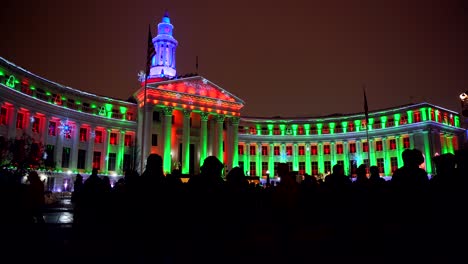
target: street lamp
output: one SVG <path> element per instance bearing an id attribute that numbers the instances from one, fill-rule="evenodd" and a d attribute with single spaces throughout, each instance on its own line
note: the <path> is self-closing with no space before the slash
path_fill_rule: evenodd
<path id="1" fill-rule="evenodd" d="M 462 115 L 466 117 L 468 117 L 468 91 L 467 91 L 463 93 L 459 96 L 461 102 L 462 110 Z"/>

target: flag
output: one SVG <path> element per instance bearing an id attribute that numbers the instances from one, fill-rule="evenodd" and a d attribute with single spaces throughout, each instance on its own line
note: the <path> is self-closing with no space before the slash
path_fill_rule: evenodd
<path id="1" fill-rule="evenodd" d="M 156 53 L 153 42 L 152 41 L 153 38 L 152 37 L 150 26 L 149 25 L 148 36 L 148 40 L 147 55 L 146 74 L 146 76 L 149 76 L 149 72 L 150 72 L 152 58 L 156 55 Z"/>
<path id="2" fill-rule="evenodd" d="M 364 97 L 364 109 L 366 121 L 366 127 L 367 127 L 369 119 L 368 112 L 368 107 L 367 100 L 366 96 L 365 87 L 363 87 Z"/>

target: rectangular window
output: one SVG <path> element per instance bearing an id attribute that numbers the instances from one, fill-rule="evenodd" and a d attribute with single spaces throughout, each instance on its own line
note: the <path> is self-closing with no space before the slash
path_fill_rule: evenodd
<path id="1" fill-rule="evenodd" d="M 262 155 L 264 156 L 267 156 L 268 154 L 268 146 L 263 146 L 261 147 L 262 151 Z"/>
<path id="2" fill-rule="evenodd" d="M 419 112 L 414 112 L 414 122 L 420 122 L 421 120 L 421 113 Z"/>
<path id="3" fill-rule="evenodd" d="M 318 163 L 317 161 L 313 161 L 311 164 L 312 171 L 312 175 L 316 176 L 317 175 L 319 174 L 318 167 Z"/>
<path id="4" fill-rule="evenodd" d="M 376 151 L 383 151 L 383 143 L 380 139 L 379 141 L 376 141 Z"/>
<path id="5" fill-rule="evenodd" d="M 350 171 L 351 175 L 356 175 L 357 171 L 357 169 L 358 165 L 356 160 L 350 160 L 349 163 L 350 161 L 349 165 L 350 163 Z"/>
<path id="6" fill-rule="evenodd" d="M 325 155 L 329 155 L 330 153 L 330 145 L 326 144 L 325 146 L 324 144 L 324 153 Z"/>
<path id="7" fill-rule="evenodd" d="M 410 148 L 410 141 L 409 137 L 404 137 L 403 140 L 403 145 L 404 149 L 406 149 Z"/>
<path id="8" fill-rule="evenodd" d="M 239 164 L 239 168 L 241 168 L 244 173 L 244 162 L 243 161 L 239 161 L 238 164 Z"/>
<path id="9" fill-rule="evenodd" d="M 248 151 L 250 151 L 250 155 L 256 155 L 256 146 L 250 146 L 250 150 Z"/>
<path id="10" fill-rule="evenodd" d="M 156 134 L 152 134 L 152 146 L 158 146 L 158 135 Z"/>
<path id="11" fill-rule="evenodd" d="M 349 122 L 348 125 L 348 132 L 352 132 L 355 131 L 355 127 L 353 123 L 351 122 Z"/>
<path id="12" fill-rule="evenodd" d="M 7 108 L 5 107 L 1 107 L 0 110 L 0 125 L 6 125 L 7 123 Z"/>
<path id="13" fill-rule="evenodd" d="M 286 152 L 287 156 L 292 156 L 292 151 L 293 153 L 292 149 L 292 146 L 286 146 Z"/>
<path id="14" fill-rule="evenodd" d="M 160 112 L 158 111 L 153 111 L 152 121 L 153 120 L 155 122 L 159 122 L 161 121 L 160 116 Z"/>
<path id="15" fill-rule="evenodd" d="M 290 172 L 293 171 L 293 163 L 291 162 L 287 162 L 288 167 L 288 171 Z"/>
<path id="16" fill-rule="evenodd" d="M 277 176 L 278 174 L 278 168 L 279 162 L 274 162 L 274 175 Z"/>
<path id="17" fill-rule="evenodd" d="M 349 152 L 352 153 L 356 153 L 356 143 L 349 143 Z"/>
<path id="18" fill-rule="evenodd" d="M 268 162 L 262 162 L 262 175 L 267 175 L 268 167 Z"/>
<path id="19" fill-rule="evenodd" d="M 39 133 L 40 127 L 40 118 L 36 117 L 33 117 L 32 124 L 32 132 L 37 133 Z"/>
<path id="20" fill-rule="evenodd" d="M 298 155 L 300 156 L 304 156 L 305 154 L 305 146 L 299 146 L 298 149 Z"/>
<path id="21" fill-rule="evenodd" d="M 123 170 L 125 171 L 129 171 L 127 170 L 131 169 L 131 164 L 132 160 L 131 157 L 133 157 L 129 154 L 124 154 L 123 159 Z"/>
<path id="22" fill-rule="evenodd" d="M 407 122 L 407 116 L 406 115 L 402 115 L 400 119 L 400 125 L 402 125 L 407 124 L 408 120 Z"/>
<path id="23" fill-rule="evenodd" d="M 116 145 L 118 144 L 117 137 L 117 133 L 110 133 L 110 144 L 112 145 Z"/>
<path id="24" fill-rule="evenodd" d="M 369 147 L 368 142 L 363 142 L 362 144 L 363 148 L 363 152 L 369 152 Z"/>
<path id="25" fill-rule="evenodd" d="M 79 149 L 78 152 L 77 169 L 85 169 L 86 154 L 86 150 Z"/>
<path id="26" fill-rule="evenodd" d="M 256 162 L 250 162 L 249 175 L 250 176 L 256 176 Z"/>
<path id="27" fill-rule="evenodd" d="M 244 155 L 244 145 L 238 145 L 238 155 Z"/>
<path id="28" fill-rule="evenodd" d="M 79 138 L 81 142 L 83 142 L 87 141 L 87 128 L 80 128 Z"/>
<path id="29" fill-rule="evenodd" d="M 50 121 L 49 124 L 48 131 L 48 135 L 52 136 L 56 136 L 56 126 L 57 126 L 56 122 L 52 121 Z"/>
<path id="30" fill-rule="evenodd" d="M 96 130 L 95 133 L 95 143 L 103 143 L 103 134 L 101 130 Z"/>
<path id="31" fill-rule="evenodd" d="M 305 173 L 305 162 L 299 162 L 299 175 L 304 175 Z"/>
<path id="32" fill-rule="evenodd" d="M 16 128 L 19 129 L 23 129 L 24 123 L 24 114 L 19 112 L 18 114 L 17 112 Z"/>
<path id="33" fill-rule="evenodd" d="M 331 161 L 325 161 L 324 164 L 325 174 L 327 174 L 331 173 Z"/>
<path id="34" fill-rule="evenodd" d="M 398 161 L 397 157 L 391 157 L 391 169 L 392 175 L 398 168 Z"/>
<path id="35" fill-rule="evenodd" d="M 298 135 L 304 135 L 305 134 L 303 126 L 299 126 L 298 129 Z"/>
<path id="36" fill-rule="evenodd" d="M 66 147 L 63 147 L 62 156 L 62 162 L 61 167 L 64 168 L 69 168 L 70 152 L 70 148 Z"/>
<path id="37" fill-rule="evenodd" d="M 101 160 L 101 152 L 96 152 L 96 150 L 93 154 L 93 168 L 100 170 Z"/>
<path id="38" fill-rule="evenodd" d="M 337 163 L 337 165 L 339 165 L 343 167 L 344 169 L 344 161 L 342 160 L 338 160 Z M 346 172 L 345 173 L 346 175 Z"/>
<path id="39" fill-rule="evenodd" d="M 132 135 L 128 134 L 127 133 L 124 137 L 124 146 L 127 147 L 131 147 L 132 145 Z"/>
<path id="40" fill-rule="evenodd" d="M 280 146 L 274 146 L 274 154 L 275 156 L 279 156 L 280 154 Z"/>
<path id="41" fill-rule="evenodd" d="M 377 158 L 377 166 L 379 170 L 379 173 L 382 173 L 383 175 L 384 171 L 384 159 L 382 158 Z"/>
<path id="42" fill-rule="evenodd" d="M 109 153 L 108 158 L 108 170 L 111 171 L 115 171 L 116 169 L 116 153 Z"/>
<path id="43" fill-rule="evenodd" d="M 336 150 L 337 154 L 343 154 L 343 144 L 337 144 L 336 146 Z"/>
<path id="44" fill-rule="evenodd" d="M 258 132 L 256 132 L 256 128 L 254 127 L 250 127 L 249 131 L 250 133 L 250 134 L 254 135 Z"/>
<path id="45" fill-rule="evenodd" d="M 45 154 L 46 158 L 45 162 L 45 166 L 50 167 L 55 167 L 54 160 L 55 146 L 53 145 L 47 145 L 46 147 Z"/>
<path id="46" fill-rule="evenodd" d="M 134 120 L 133 117 L 133 113 L 131 112 L 127 112 L 126 115 L 126 120 L 133 121 Z"/>
<path id="47" fill-rule="evenodd" d="M 311 148 L 311 155 L 317 155 L 318 153 L 318 149 L 317 145 L 312 145 Z"/>
<path id="48" fill-rule="evenodd" d="M 280 135 L 281 133 L 279 127 L 274 127 L 273 132 L 274 135 Z"/>
<path id="49" fill-rule="evenodd" d="M 390 145 L 389 148 L 391 150 L 395 150 L 396 148 L 396 139 L 390 139 L 389 144 Z"/>

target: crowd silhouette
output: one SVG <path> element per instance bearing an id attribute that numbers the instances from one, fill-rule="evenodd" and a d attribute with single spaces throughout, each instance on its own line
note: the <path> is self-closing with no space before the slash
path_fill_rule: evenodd
<path id="1" fill-rule="evenodd" d="M 389 182 L 380 177 L 378 167 L 370 166 L 368 178 L 365 164 L 358 167 L 355 181 L 345 174 L 342 166 L 337 164 L 323 182 L 307 174 L 299 184 L 286 163 L 279 163 L 277 170 L 281 181 L 277 184 L 268 182 L 265 186 L 249 182 L 242 169 L 237 167 L 230 170 L 223 180 L 224 165 L 214 156 L 207 157 L 202 164 L 200 174 L 192 176 L 187 183 L 182 183 L 180 170 L 164 176 L 162 156 L 150 154 L 144 172 L 140 175 L 134 171 L 128 171 L 112 188 L 108 176 L 100 177 L 95 169 L 85 181 L 80 174 L 76 176 L 72 198 L 74 213 L 72 233 L 59 254 L 63 261 L 80 263 L 97 261 L 127 263 L 321 263 L 413 261 L 422 262 L 442 261 L 446 263 L 463 256 L 466 243 L 464 239 L 468 235 L 466 207 L 468 199 L 468 150 L 460 149 L 454 154 L 443 154 L 433 158 L 436 172 L 429 180 L 427 173 L 419 167 L 425 160 L 420 150 L 407 149 L 402 152 L 403 166 L 396 170 Z M 0 192 L 3 204 L 2 226 L 9 230 L 8 243 L 10 247 L 35 252 L 34 259 L 48 259 L 46 246 L 41 245 L 47 235 L 42 214 L 44 186 L 35 171 L 29 171 L 28 184 L 22 184 L 17 174 L 3 170 L 1 176 Z"/>

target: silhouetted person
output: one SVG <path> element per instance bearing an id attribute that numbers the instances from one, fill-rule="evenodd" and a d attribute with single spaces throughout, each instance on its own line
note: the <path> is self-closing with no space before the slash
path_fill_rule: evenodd
<path id="1" fill-rule="evenodd" d="M 81 199 L 82 192 L 83 186 L 83 178 L 81 174 L 77 174 L 73 185 L 74 189 L 72 193 L 71 199 L 72 203 L 76 203 L 77 201 L 77 200 Z"/>
<path id="2" fill-rule="evenodd" d="M 330 188 L 343 188 L 350 185 L 351 184 L 351 180 L 344 174 L 344 170 L 343 166 L 337 164 L 333 166 L 332 173 L 325 178 L 325 184 Z"/>
<path id="3" fill-rule="evenodd" d="M 365 164 L 361 164 L 357 169 L 356 171 L 357 175 L 355 182 L 356 185 L 365 186 L 363 187 L 367 186 L 368 182 L 369 179 L 367 178 L 366 171 L 366 166 Z"/>
<path id="4" fill-rule="evenodd" d="M 44 223 L 43 211 L 44 203 L 44 184 L 40 179 L 36 171 L 30 171 L 27 176 L 29 183 L 27 190 L 28 192 L 31 209 L 31 215 L 37 223 Z"/>
<path id="5" fill-rule="evenodd" d="M 369 183 L 370 183 L 372 187 L 381 185 L 385 183 L 385 181 L 382 177 L 381 179 L 379 169 L 377 166 L 371 166 L 370 168 L 370 172 Z"/>

